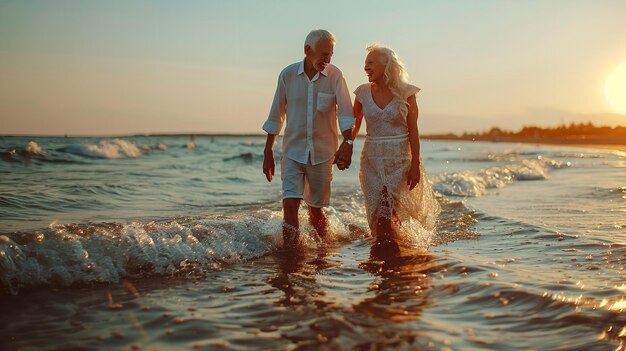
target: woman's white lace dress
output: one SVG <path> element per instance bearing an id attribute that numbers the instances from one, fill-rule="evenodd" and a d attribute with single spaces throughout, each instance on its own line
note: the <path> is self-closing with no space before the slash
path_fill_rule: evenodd
<path id="1" fill-rule="evenodd" d="M 360 162 L 360 181 L 365 200 L 366 211 L 372 235 L 376 237 L 377 217 L 391 218 L 397 241 L 402 244 L 420 247 L 428 246 L 436 228 L 440 207 L 427 177 L 422 163 L 420 161 L 421 180 L 413 190 L 409 191 L 407 179 L 411 161 L 411 153 L 408 136 L 408 129 L 406 112 L 402 116 L 400 107 L 403 102 L 396 98 L 382 109 L 375 104 L 371 92 L 371 87 L 369 83 L 360 86 L 355 90 L 356 98 L 361 104 L 366 124 L 366 136 Z M 410 84 L 404 93 L 404 99 L 416 94 L 420 89 Z"/>

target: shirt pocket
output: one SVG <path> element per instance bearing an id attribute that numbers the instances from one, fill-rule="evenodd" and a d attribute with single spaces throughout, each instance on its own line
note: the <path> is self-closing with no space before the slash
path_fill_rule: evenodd
<path id="1" fill-rule="evenodd" d="M 317 110 L 320 112 L 329 112 L 335 105 L 335 97 L 333 94 L 321 93 L 322 92 L 318 93 L 317 102 Z"/>

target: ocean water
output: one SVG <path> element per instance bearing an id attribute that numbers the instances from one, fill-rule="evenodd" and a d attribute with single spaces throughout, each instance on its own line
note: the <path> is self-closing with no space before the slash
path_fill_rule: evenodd
<path id="1" fill-rule="evenodd" d="M 305 210 L 301 212 L 306 250 L 295 255 L 281 252 L 280 177 L 268 184 L 261 171 L 264 137 L 256 136 L 151 136 L 114 138 L 0 137 L 0 349 L 5 350 L 153 350 L 222 349 L 245 350 L 626 350 L 626 154 L 614 151 L 520 144 L 444 141 L 422 141 L 422 158 L 442 207 L 437 233 L 428 251 L 406 248 L 397 256 L 372 251 L 358 179 L 358 158 L 363 142 L 357 139 L 352 168 L 334 173 L 332 206 L 326 210 L 331 222 L 332 242 L 322 246 L 309 238 Z"/>

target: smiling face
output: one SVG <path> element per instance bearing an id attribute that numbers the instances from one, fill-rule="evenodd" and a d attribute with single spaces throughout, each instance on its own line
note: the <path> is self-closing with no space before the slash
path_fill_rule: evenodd
<path id="1" fill-rule="evenodd" d="M 384 84 L 384 80 L 385 64 L 382 63 L 383 55 L 377 52 L 373 51 L 366 56 L 364 69 L 368 77 L 368 82 L 374 82 Z"/>
<path id="2" fill-rule="evenodd" d="M 315 70 L 319 72 L 324 70 L 326 66 L 330 63 L 333 52 L 334 45 L 332 43 L 329 39 L 322 38 L 319 39 L 314 48 L 308 45 L 305 46 L 305 52 L 306 58 Z"/>

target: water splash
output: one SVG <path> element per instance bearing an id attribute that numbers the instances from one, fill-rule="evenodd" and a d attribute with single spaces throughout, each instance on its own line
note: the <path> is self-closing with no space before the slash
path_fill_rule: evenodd
<path id="1" fill-rule="evenodd" d="M 122 139 L 115 139 L 111 140 L 101 140 L 98 144 L 76 145 L 71 145 L 65 148 L 64 151 L 75 154 L 95 158 L 113 159 L 134 158 L 139 158 L 143 153 L 139 147 L 133 143 Z"/>
<path id="2" fill-rule="evenodd" d="M 16 294 L 23 287 L 49 284 L 63 286 L 76 284 L 109 283 L 116 282 L 125 277 L 161 275 L 195 276 L 202 275 L 211 270 L 219 269 L 225 264 L 231 264 L 260 257 L 276 250 L 282 246 L 282 212 L 266 210 L 260 210 L 252 216 L 221 216 L 198 219 L 185 218 L 159 222 L 144 222 L 59 225 L 55 223 L 45 230 L 27 233 L 17 233 L 0 236 L 0 283 L 8 293 Z M 343 223 L 339 213 L 332 208 L 327 211 L 332 241 L 350 240 L 363 232 L 352 231 Z M 301 214 L 301 245 L 307 248 L 319 246 L 314 230 L 307 222 L 307 214 L 303 207 Z"/>
<path id="3" fill-rule="evenodd" d="M 433 177 L 433 188 L 444 195 L 457 196 L 477 197 L 485 195 L 489 189 L 502 188 L 516 181 L 531 180 L 543 180 L 548 179 L 549 170 L 570 166 L 570 163 L 544 159 L 539 157 L 538 159 L 524 159 L 517 163 L 509 165 L 493 167 L 476 171 L 466 171 L 451 173 L 444 173 Z"/>

